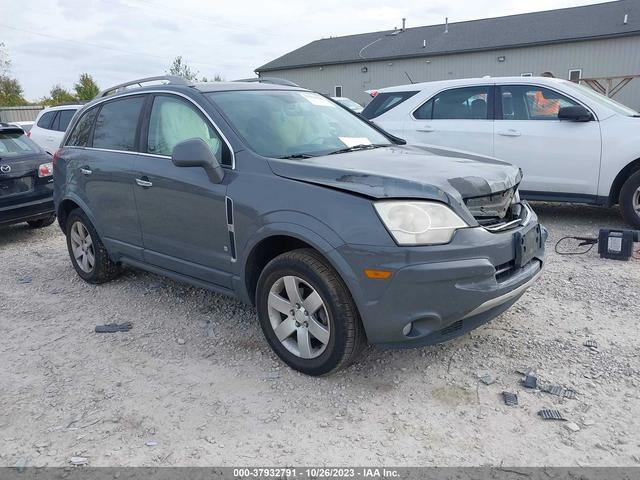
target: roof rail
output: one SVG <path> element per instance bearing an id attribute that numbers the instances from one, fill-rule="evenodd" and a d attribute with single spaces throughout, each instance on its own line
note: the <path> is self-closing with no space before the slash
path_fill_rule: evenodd
<path id="1" fill-rule="evenodd" d="M 182 77 L 169 75 L 163 75 L 161 76 L 156 76 L 148 77 L 127 82 L 113 86 L 100 92 L 95 98 L 99 98 L 114 94 L 131 86 L 136 85 L 139 87 L 143 87 L 145 83 L 161 81 L 168 85 L 177 85 L 192 86 L 192 83 Z"/>
<path id="2" fill-rule="evenodd" d="M 252 78 L 234 80 L 234 82 L 254 82 L 270 84 L 289 86 L 296 87 L 300 86 L 288 80 L 280 78 L 274 77 L 254 77 Z"/>

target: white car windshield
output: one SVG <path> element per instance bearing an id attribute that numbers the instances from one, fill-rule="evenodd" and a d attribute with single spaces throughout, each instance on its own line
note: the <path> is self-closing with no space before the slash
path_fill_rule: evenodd
<path id="1" fill-rule="evenodd" d="M 286 158 L 324 155 L 348 149 L 370 148 L 392 144 L 388 138 L 359 118 L 321 95 L 306 91 L 284 90 L 240 90 L 234 91 L 213 92 L 206 94 L 223 113 L 236 131 L 251 149 L 260 155 L 275 158 Z"/>
<path id="2" fill-rule="evenodd" d="M 637 111 L 622 104 L 593 90 L 589 87 L 571 82 L 567 82 L 574 88 L 580 91 L 580 93 L 602 104 L 608 108 L 614 111 L 618 114 L 626 116 L 638 116 L 640 115 Z"/>

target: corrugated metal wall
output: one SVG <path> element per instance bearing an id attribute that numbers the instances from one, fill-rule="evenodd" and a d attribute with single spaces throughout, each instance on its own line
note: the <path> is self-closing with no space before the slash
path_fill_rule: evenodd
<path id="1" fill-rule="evenodd" d="M 0 122 L 34 121 L 39 113 L 44 107 L 42 106 L 31 106 L 9 107 L 0 107 Z"/>
<path id="2" fill-rule="evenodd" d="M 558 77 L 567 79 L 569 69 L 582 69 L 582 78 L 640 74 L 640 36 L 614 39 L 598 40 L 552 45 L 528 47 L 481 52 L 399 60 L 370 62 L 364 61 L 356 63 L 265 72 L 265 76 L 281 77 L 322 93 L 333 95 L 335 86 L 342 86 L 342 94 L 364 104 L 370 100 L 364 90 L 410 83 L 406 74 L 415 82 L 474 77 L 518 75 L 529 72 L 537 75 L 550 70 Z M 634 80 L 614 98 L 636 109 L 640 109 L 640 78 Z M 503 63 L 497 60 L 504 55 Z M 368 71 L 362 72 L 364 66 Z"/>

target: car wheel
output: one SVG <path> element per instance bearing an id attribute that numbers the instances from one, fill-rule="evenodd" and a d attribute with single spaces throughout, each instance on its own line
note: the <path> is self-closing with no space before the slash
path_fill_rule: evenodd
<path id="1" fill-rule="evenodd" d="M 56 219 L 56 215 L 52 214 L 51 216 L 35 220 L 27 220 L 27 225 L 28 223 L 29 227 L 34 229 L 43 228 L 49 226 L 54 223 Z"/>
<path id="2" fill-rule="evenodd" d="M 355 360 L 366 344 L 366 338 L 359 314 L 349 291 L 339 275 L 323 257 L 312 249 L 300 249 L 280 255 L 267 264 L 259 277 L 256 294 L 256 303 L 261 327 L 268 342 L 277 355 L 290 367 L 305 374 L 317 376 L 331 373 L 347 366 Z"/>
<path id="3" fill-rule="evenodd" d="M 111 260 L 93 225 L 82 210 L 76 209 L 70 213 L 66 221 L 66 235 L 68 251 L 73 265 L 76 271 L 81 278 L 89 283 L 98 284 L 107 282 L 116 277 L 120 271 L 119 266 Z"/>
<path id="4" fill-rule="evenodd" d="M 625 221 L 636 228 L 640 228 L 640 171 L 637 171 L 626 181 L 622 188 L 619 201 L 622 214 Z"/>

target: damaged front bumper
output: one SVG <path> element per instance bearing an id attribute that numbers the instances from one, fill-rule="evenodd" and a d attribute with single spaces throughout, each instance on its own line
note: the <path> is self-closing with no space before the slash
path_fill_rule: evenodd
<path id="1" fill-rule="evenodd" d="M 435 246 L 382 248 L 357 245 L 344 245 L 336 250 L 353 269 L 351 280 L 358 276 L 357 272 L 375 265 L 378 269 L 393 271 L 392 279 L 386 281 L 365 279 L 349 285 L 360 312 L 369 342 L 397 348 L 415 347 L 443 342 L 461 335 L 485 323 L 506 310 L 517 301 L 541 274 L 544 261 L 544 243 L 548 234 L 539 224 L 535 213 L 524 204 L 529 211 L 526 223 L 505 231 L 490 231 L 482 227 L 460 229 L 449 244 Z"/>

